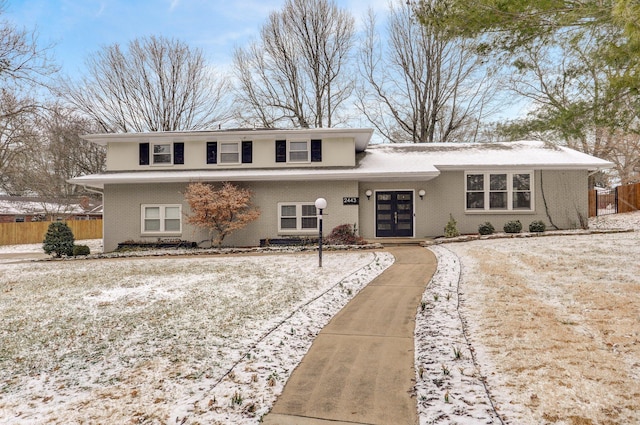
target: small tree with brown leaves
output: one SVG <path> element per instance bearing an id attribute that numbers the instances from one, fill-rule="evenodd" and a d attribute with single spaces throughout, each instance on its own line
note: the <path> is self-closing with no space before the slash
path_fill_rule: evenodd
<path id="1" fill-rule="evenodd" d="M 189 184 L 185 193 L 185 198 L 191 208 L 191 214 L 186 215 L 186 222 L 208 230 L 212 245 L 220 246 L 227 235 L 242 228 L 259 217 L 260 211 L 251 204 L 252 193 L 249 189 L 240 188 L 228 182 L 224 182 L 218 190 L 212 184 L 194 183 Z"/>

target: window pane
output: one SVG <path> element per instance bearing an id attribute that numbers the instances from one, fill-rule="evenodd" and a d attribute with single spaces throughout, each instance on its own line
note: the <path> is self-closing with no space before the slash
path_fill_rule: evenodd
<path id="1" fill-rule="evenodd" d="M 490 209 L 507 209 L 507 193 L 505 192 L 491 192 L 490 195 Z"/>
<path id="2" fill-rule="evenodd" d="M 220 156 L 220 162 L 223 163 L 235 163 L 239 162 L 239 154 L 237 153 L 221 153 Z"/>
<path id="3" fill-rule="evenodd" d="M 296 218 L 281 218 L 281 228 L 284 229 L 296 229 Z"/>
<path id="4" fill-rule="evenodd" d="M 317 227 L 317 218 L 315 217 L 303 217 L 302 220 L 302 229 L 316 229 Z"/>
<path id="5" fill-rule="evenodd" d="M 531 209 L 531 196 L 530 192 L 515 192 L 513 198 L 513 209 Z"/>
<path id="6" fill-rule="evenodd" d="M 238 144 L 236 143 L 221 143 L 221 152 L 224 153 L 237 153 L 238 151 Z"/>
<path id="7" fill-rule="evenodd" d="M 290 151 L 306 151 L 307 149 L 307 142 L 291 142 L 290 145 Z"/>
<path id="8" fill-rule="evenodd" d="M 154 163 L 156 164 L 160 164 L 171 163 L 171 155 L 169 154 L 154 154 L 153 159 Z"/>
<path id="9" fill-rule="evenodd" d="M 165 218 L 170 219 L 179 219 L 180 217 L 180 208 L 178 207 L 166 207 L 165 210 Z"/>
<path id="10" fill-rule="evenodd" d="M 467 189 L 468 191 L 472 190 L 476 191 L 480 191 L 484 190 L 484 175 L 482 174 L 469 174 L 471 175 L 467 175 Z"/>
<path id="11" fill-rule="evenodd" d="M 145 218 L 148 219 L 155 219 L 160 217 L 160 208 L 158 207 L 146 207 L 145 210 Z"/>
<path id="12" fill-rule="evenodd" d="M 178 219 L 166 219 L 165 222 L 165 231 L 180 231 L 180 220 Z"/>
<path id="13" fill-rule="evenodd" d="M 296 215 L 296 206 L 294 205 L 285 205 L 281 206 L 281 216 L 286 217 L 295 217 Z"/>
<path id="14" fill-rule="evenodd" d="M 411 194 L 398 194 L 397 196 L 397 200 L 410 201 L 412 196 Z"/>
<path id="15" fill-rule="evenodd" d="M 170 154 L 171 152 L 171 148 L 170 144 L 157 144 L 153 145 L 153 153 L 156 154 Z"/>
<path id="16" fill-rule="evenodd" d="M 507 175 L 505 174 L 491 174 L 490 177 L 490 190 L 507 190 Z"/>
<path id="17" fill-rule="evenodd" d="M 377 220 L 382 221 L 390 221 L 391 219 L 391 214 L 378 214 L 377 216 Z"/>
<path id="18" fill-rule="evenodd" d="M 308 152 L 306 151 L 294 151 L 290 152 L 290 161 L 295 162 L 301 162 L 308 161 Z"/>
<path id="19" fill-rule="evenodd" d="M 391 195 L 389 194 L 378 194 L 377 197 L 378 200 L 385 201 L 390 201 L 391 199 Z"/>
<path id="20" fill-rule="evenodd" d="M 526 173 L 528 174 L 514 174 L 513 177 L 513 189 L 516 190 L 523 190 L 527 191 L 530 190 L 530 174 Z"/>
<path id="21" fill-rule="evenodd" d="M 144 224 L 144 230 L 147 231 L 160 231 L 160 220 L 158 219 L 145 219 Z"/>
<path id="22" fill-rule="evenodd" d="M 315 216 L 317 215 L 317 211 L 315 205 L 302 205 L 302 216 Z"/>
<path id="23" fill-rule="evenodd" d="M 469 192 L 471 193 L 467 193 L 467 209 L 484 209 L 484 192 Z"/>

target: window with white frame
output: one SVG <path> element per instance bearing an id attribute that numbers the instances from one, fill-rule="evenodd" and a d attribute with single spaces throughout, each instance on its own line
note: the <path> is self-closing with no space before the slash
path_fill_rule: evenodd
<path id="1" fill-rule="evenodd" d="M 220 153 L 219 163 L 226 164 L 236 164 L 240 163 L 240 142 L 222 142 L 219 149 Z"/>
<path id="2" fill-rule="evenodd" d="M 165 165 L 172 164 L 172 143 L 164 143 L 162 144 L 152 144 L 152 164 L 157 165 Z"/>
<path id="3" fill-rule="evenodd" d="M 289 141 L 288 144 L 289 151 L 288 152 L 289 158 L 289 162 L 310 162 L 309 145 L 309 141 Z"/>
<path id="4" fill-rule="evenodd" d="M 172 234 L 181 233 L 181 205 L 177 204 L 178 205 L 141 205 L 141 225 L 142 233 L 152 233 L 156 234 L 161 233 L 170 233 Z"/>
<path id="5" fill-rule="evenodd" d="M 317 216 L 317 211 L 314 203 L 290 203 L 279 203 L 278 208 L 279 232 L 307 232 L 317 231 L 318 227 Z"/>
<path id="6" fill-rule="evenodd" d="M 466 172 L 465 177 L 465 207 L 467 211 L 533 211 L 533 186 L 533 172 Z"/>

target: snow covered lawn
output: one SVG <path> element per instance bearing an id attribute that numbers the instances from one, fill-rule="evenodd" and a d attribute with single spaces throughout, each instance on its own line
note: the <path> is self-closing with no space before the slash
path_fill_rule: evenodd
<path id="1" fill-rule="evenodd" d="M 224 257 L 135 258 L 0 264 L 0 424 L 135 423 L 255 423 L 269 408 L 282 389 L 283 383 L 302 357 L 319 331 L 337 311 L 367 283 L 393 262 L 391 254 L 368 252 L 326 252 L 321 270 L 317 266 L 317 256 L 310 253 Z"/>
<path id="2" fill-rule="evenodd" d="M 640 233 L 620 233 L 514 239 L 498 239 L 446 244 L 432 248 L 439 259 L 439 269 L 423 297 L 424 310 L 418 313 L 416 365 L 418 374 L 416 390 L 422 424 L 555 424 L 572 425 L 640 423 Z M 640 230 L 640 212 L 596 218 L 590 223 L 593 228 L 631 227 Z"/>

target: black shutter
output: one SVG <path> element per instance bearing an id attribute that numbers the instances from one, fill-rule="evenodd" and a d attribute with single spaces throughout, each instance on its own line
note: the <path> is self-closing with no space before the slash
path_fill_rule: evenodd
<path id="1" fill-rule="evenodd" d="M 206 149 L 207 164 L 216 164 L 217 162 L 217 142 L 207 142 Z"/>
<path id="2" fill-rule="evenodd" d="M 275 158 L 276 162 L 286 162 L 286 140 L 276 140 L 275 143 Z"/>
<path id="3" fill-rule="evenodd" d="M 322 140 L 311 140 L 311 162 L 321 162 L 322 160 Z"/>
<path id="4" fill-rule="evenodd" d="M 243 141 L 242 144 L 242 158 L 241 162 L 244 163 L 252 163 L 252 141 Z"/>
<path id="5" fill-rule="evenodd" d="M 174 164 L 180 164 L 178 165 L 184 164 L 184 143 L 180 142 L 178 143 L 174 143 L 173 147 L 174 151 Z"/>
<path id="6" fill-rule="evenodd" d="M 140 143 L 139 146 L 139 165 L 149 165 L 149 151 L 150 147 L 149 143 Z"/>

